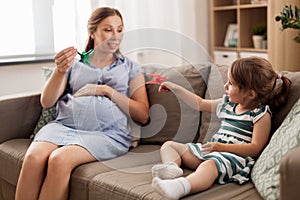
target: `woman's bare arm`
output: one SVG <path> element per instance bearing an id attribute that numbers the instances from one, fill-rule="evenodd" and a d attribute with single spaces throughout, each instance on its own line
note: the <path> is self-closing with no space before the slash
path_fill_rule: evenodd
<path id="1" fill-rule="evenodd" d="M 69 68 L 72 64 L 77 53 L 76 49 L 72 47 L 70 47 L 65 49 L 60 52 L 55 56 L 55 60 L 56 66 L 53 73 L 52 74 L 49 79 L 44 86 L 42 92 L 41 96 L 41 100 L 40 100 L 43 107 L 45 108 L 53 106 L 60 96 L 61 96 L 65 89 L 67 82 L 66 74 Z"/>

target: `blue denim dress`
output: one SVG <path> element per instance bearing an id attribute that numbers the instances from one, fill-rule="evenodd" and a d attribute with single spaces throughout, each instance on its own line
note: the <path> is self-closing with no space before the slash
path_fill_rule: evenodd
<path id="1" fill-rule="evenodd" d="M 59 146 L 72 145 L 78 145 L 86 149 L 98 160 L 104 160 L 111 159 L 126 153 L 131 145 L 131 136 L 128 116 L 112 101 L 108 98 L 104 96 L 90 96 L 74 97 L 73 95 L 81 88 L 87 84 L 103 84 L 108 85 L 124 95 L 129 96 L 129 82 L 143 72 L 142 68 L 138 65 L 130 60 L 126 57 L 117 57 L 115 62 L 110 66 L 100 69 L 76 60 L 73 63 L 68 73 L 68 82 L 66 90 L 64 94 L 57 102 L 57 118 L 42 128 L 35 136 L 34 141 L 47 141 L 55 144 Z"/>

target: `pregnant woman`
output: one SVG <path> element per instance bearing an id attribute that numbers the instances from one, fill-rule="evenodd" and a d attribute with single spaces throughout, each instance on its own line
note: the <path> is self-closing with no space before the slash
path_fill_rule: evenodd
<path id="1" fill-rule="evenodd" d="M 112 8 L 103 7 L 95 10 L 88 21 L 88 39 L 85 51 L 90 53 L 81 54 L 81 60 L 74 59 L 78 51 L 73 47 L 65 48 L 55 56 L 56 68 L 42 90 L 41 103 L 44 108 L 50 107 L 57 103 L 57 118 L 45 126 L 38 132 L 26 153 L 17 185 L 16 199 L 67 199 L 71 172 L 78 165 L 89 162 L 111 159 L 126 153 L 131 145 L 131 139 L 129 122 L 130 118 L 138 123 L 145 124 L 148 120 L 149 107 L 143 71 L 140 66 L 121 54 L 119 48 L 123 35 L 123 20 L 119 11 Z"/>

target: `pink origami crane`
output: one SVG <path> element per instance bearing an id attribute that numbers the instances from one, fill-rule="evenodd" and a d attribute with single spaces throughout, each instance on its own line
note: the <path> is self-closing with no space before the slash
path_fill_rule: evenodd
<path id="1" fill-rule="evenodd" d="M 151 80 L 145 83 L 148 84 L 159 84 L 160 86 L 159 91 L 162 91 L 167 92 L 171 91 L 167 86 L 163 85 L 160 84 L 163 83 L 166 79 L 167 81 L 167 77 L 163 77 L 157 74 L 148 74 L 148 76 L 155 78 L 155 80 Z"/>
<path id="2" fill-rule="evenodd" d="M 146 83 L 148 84 L 160 84 L 168 78 L 164 77 L 163 77 L 157 74 L 148 74 L 148 76 L 155 78 L 155 80 L 151 80 Z"/>

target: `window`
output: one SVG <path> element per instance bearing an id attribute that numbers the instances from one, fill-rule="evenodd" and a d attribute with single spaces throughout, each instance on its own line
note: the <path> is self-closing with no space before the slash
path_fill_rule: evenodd
<path id="1" fill-rule="evenodd" d="M 21 55 L 28 54 L 34 54 L 35 52 L 34 27 L 33 23 L 32 2 L 27 0 L 17 1 L 12 0 L 8 1 L 1 2 L 0 11 L 1 26 L 0 49 L 0 55 L 3 56 Z M 18 6 L 15 5 L 18 4 Z"/>
<path id="2" fill-rule="evenodd" d="M 10 0 L 1 2 L 0 7 L 1 32 L 0 37 L 0 64 L 11 62 L 41 59 L 52 59 L 55 53 L 69 46 L 82 47 L 85 41 L 81 40 L 86 37 L 86 28 L 87 18 L 91 11 L 90 8 L 90 2 L 86 0 L 31 0 Z"/>

